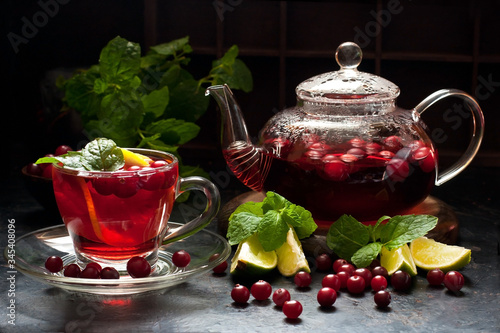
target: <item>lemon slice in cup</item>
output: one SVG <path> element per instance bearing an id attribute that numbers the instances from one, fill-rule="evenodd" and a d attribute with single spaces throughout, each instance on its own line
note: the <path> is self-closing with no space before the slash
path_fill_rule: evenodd
<path id="1" fill-rule="evenodd" d="M 380 261 L 381 265 L 387 270 L 389 275 L 391 275 L 398 270 L 404 271 L 410 274 L 410 276 L 415 276 L 417 273 L 417 269 L 409 248 L 407 244 L 406 244 L 401 247 L 393 250 L 387 250 L 384 246 L 382 248 L 380 256 Z"/>
<path id="2" fill-rule="evenodd" d="M 305 271 L 310 273 L 310 268 L 303 251 L 300 240 L 299 240 L 295 231 L 291 226 L 287 234 L 286 242 L 279 248 L 276 251 L 278 258 L 278 269 L 283 276 L 294 276 L 297 272 L 301 271 Z"/>
<path id="3" fill-rule="evenodd" d="M 258 239 L 258 235 L 254 234 L 239 244 L 231 263 L 230 272 L 232 274 L 238 275 L 259 276 L 267 274 L 276 268 L 277 264 L 277 256 L 275 251 L 265 251 L 260 243 Z"/>
<path id="4" fill-rule="evenodd" d="M 461 269 L 469 263 L 471 259 L 471 250 L 463 247 L 440 243 L 426 237 L 420 237 L 411 242 L 410 249 L 412 256 L 417 267 L 427 270 L 438 268 L 444 272 Z"/>
<path id="5" fill-rule="evenodd" d="M 137 153 L 135 153 L 126 149 L 122 148 L 120 148 L 123 154 L 124 158 L 125 164 L 127 167 L 134 166 L 141 166 L 139 167 L 149 166 L 152 161 L 150 158 L 144 155 Z"/>

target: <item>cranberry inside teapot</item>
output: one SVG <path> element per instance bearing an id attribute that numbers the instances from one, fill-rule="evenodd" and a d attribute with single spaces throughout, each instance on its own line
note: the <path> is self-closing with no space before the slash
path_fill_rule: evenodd
<path id="1" fill-rule="evenodd" d="M 436 176 L 437 154 L 430 141 L 416 140 L 404 141 L 398 136 L 390 136 L 379 141 L 366 141 L 358 137 L 347 139 L 335 145 L 321 144 L 317 142 L 297 144 L 282 148 L 279 157 L 275 153 L 275 145 L 272 139 L 268 139 L 261 152 L 268 158 L 268 174 L 261 189 L 275 191 L 290 200 L 310 210 L 316 220 L 331 223 L 344 214 L 349 214 L 364 222 L 375 221 L 381 216 L 400 214 L 423 201 L 433 187 Z"/>

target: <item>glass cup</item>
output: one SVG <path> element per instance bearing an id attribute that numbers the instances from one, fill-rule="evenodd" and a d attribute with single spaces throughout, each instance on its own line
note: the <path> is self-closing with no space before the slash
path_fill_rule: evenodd
<path id="1" fill-rule="evenodd" d="M 147 167 L 134 171 L 83 171 L 68 169 L 54 164 L 53 173 L 53 186 L 58 207 L 64 223 L 73 242 L 77 263 L 83 267 L 90 262 L 98 262 L 102 267 L 109 266 L 125 273 L 127 261 L 132 257 L 139 256 L 146 258 L 154 270 L 158 257 L 158 250 L 160 246 L 186 237 L 204 228 L 216 216 L 220 203 L 219 192 L 214 184 L 202 177 L 179 178 L 177 158 L 171 154 L 159 151 L 136 148 L 129 151 L 145 155 L 154 160 L 166 161 L 165 165 L 154 168 Z M 207 200 L 205 210 L 198 216 L 179 227 L 174 229 L 168 227 L 168 220 L 177 196 L 189 190 L 198 190 L 203 192 Z"/>

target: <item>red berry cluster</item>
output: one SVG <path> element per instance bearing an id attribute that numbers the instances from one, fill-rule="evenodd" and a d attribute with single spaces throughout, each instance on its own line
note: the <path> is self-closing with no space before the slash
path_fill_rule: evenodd
<path id="1" fill-rule="evenodd" d="M 53 166 L 51 163 L 47 163 L 39 164 L 31 163 L 27 165 L 26 170 L 30 175 L 40 176 L 46 178 L 52 178 L 52 170 Z M 74 150 L 72 148 L 66 145 L 62 145 L 57 147 L 53 154 L 46 154 L 45 157 L 51 157 L 63 155 L 70 151 Z"/>
<path id="2" fill-rule="evenodd" d="M 52 256 L 47 258 L 45 265 L 46 269 L 53 273 L 57 273 L 63 270 L 63 275 L 66 277 L 80 278 L 97 279 L 119 279 L 120 275 L 116 269 L 112 267 L 106 267 L 102 268 L 98 263 L 92 262 L 87 264 L 83 270 L 76 264 L 70 264 L 64 267 L 63 262 L 61 258 L 57 256 Z"/>
<path id="3" fill-rule="evenodd" d="M 63 270 L 63 275 L 66 277 L 100 279 L 120 279 L 120 274 L 114 267 L 106 267 L 102 268 L 99 264 L 94 262 L 88 263 L 83 270 L 76 264 L 70 264 L 64 267 L 62 259 L 57 256 L 51 256 L 46 259 L 45 268 L 52 273 L 57 273 Z M 127 271 L 132 278 L 140 278 L 149 276 L 151 272 L 151 267 L 148 261 L 142 257 L 135 256 L 131 258 L 127 263 Z"/>
<path id="4" fill-rule="evenodd" d="M 426 277 L 429 284 L 433 286 L 440 286 L 443 284 L 450 291 L 454 293 L 458 293 L 462 288 L 464 284 L 464 278 L 462 274 L 458 272 L 454 271 L 450 271 L 445 274 L 444 272 L 437 268 L 438 269 L 433 269 L 428 272 Z"/>
<path id="5" fill-rule="evenodd" d="M 321 307 L 331 307 L 335 303 L 340 290 L 345 289 L 352 294 L 361 294 L 370 289 L 374 292 L 373 298 L 377 308 L 384 308 L 390 305 L 391 295 L 387 289 L 389 280 L 393 290 L 403 292 L 408 291 L 412 284 L 412 278 L 408 273 L 400 270 L 394 273 L 389 277 L 387 270 L 376 260 L 367 268 L 357 268 L 343 259 L 337 259 L 333 264 L 328 254 L 322 254 L 316 258 L 316 265 L 319 271 L 327 271 L 332 267 L 334 272 L 324 276 L 322 280 L 322 287 L 317 293 L 317 301 Z M 251 295 L 257 300 L 266 300 L 272 295 L 272 299 L 275 305 L 282 308 L 283 313 L 290 319 L 299 317 L 303 309 L 301 303 L 295 300 L 291 300 L 290 292 L 282 287 L 272 292 L 272 287 L 268 282 L 260 280 L 251 286 L 250 292 L 246 286 L 238 284 L 231 290 L 231 296 L 235 303 L 246 303 Z M 451 271 L 445 274 L 439 269 L 428 271 L 427 278 L 430 285 L 439 285 L 444 284 L 451 291 L 456 293 L 464 286 L 464 278 L 459 272 Z M 300 270 L 293 278 L 295 285 L 299 288 L 308 288 L 312 280 L 311 274 Z"/>
<path id="6" fill-rule="evenodd" d="M 247 302 L 251 295 L 258 301 L 263 301 L 269 299 L 272 294 L 272 299 L 275 305 L 282 308 L 283 313 L 287 318 L 294 319 L 298 318 L 302 312 L 303 308 L 300 302 L 296 300 L 291 300 L 291 296 L 288 290 L 282 288 L 276 289 L 273 294 L 272 287 L 267 281 L 259 280 L 253 284 L 249 291 L 246 286 L 238 284 L 235 285 L 231 292 L 231 296 L 234 302 L 242 304 Z"/>

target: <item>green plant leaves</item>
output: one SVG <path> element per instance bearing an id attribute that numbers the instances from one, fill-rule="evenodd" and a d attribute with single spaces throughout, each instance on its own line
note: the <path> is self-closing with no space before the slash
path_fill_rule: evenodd
<path id="1" fill-rule="evenodd" d="M 151 47 L 145 56 L 141 56 L 140 45 L 118 36 L 110 41 L 100 52 L 99 63 L 86 70 L 80 71 L 67 81 L 57 83 L 65 92 L 65 103 L 80 113 L 88 136 L 92 139 L 103 137 L 113 139 L 120 147 L 144 147 L 176 153 L 179 146 L 196 137 L 200 128 L 194 123 L 207 111 L 210 99 L 204 96 L 204 85 L 227 83 L 234 89 L 250 91 L 253 85 L 251 73 L 242 61 L 238 59 L 238 48 L 234 46 L 219 60 L 214 61 L 213 66 L 207 76 L 197 80 L 184 68 L 190 61 L 189 54 L 193 51 L 189 43 L 189 37 L 185 37 Z M 201 169 L 194 167 L 189 172 L 197 172 Z"/>
<path id="2" fill-rule="evenodd" d="M 300 206 L 293 204 L 282 196 L 272 192 L 266 192 L 266 198 L 261 202 L 248 202 L 241 205 L 233 212 L 229 218 L 229 223 L 227 235 L 230 244 L 234 245 L 239 243 L 255 233 L 258 233 L 258 238 L 265 251 L 270 251 L 278 249 L 286 240 L 288 231 L 291 225 L 295 230 L 299 239 L 307 238 L 316 230 L 317 226 L 311 216 L 311 213 Z"/>
<path id="3" fill-rule="evenodd" d="M 343 215 L 336 222 L 331 225 L 327 235 L 327 245 L 331 249 L 340 257 L 350 261 L 358 267 L 366 267 L 378 256 L 383 246 L 389 250 L 398 248 L 420 237 L 425 235 L 436 226 L 438 220 L 436 217 L 428 215 L 410 215 L 396 216 L 391 218 L 387 216 L 381 217 L 374 226 L 370 226 L 364 225 L 351 216 Z M 386 224 L 382 223 L 387 220 Z"/>

